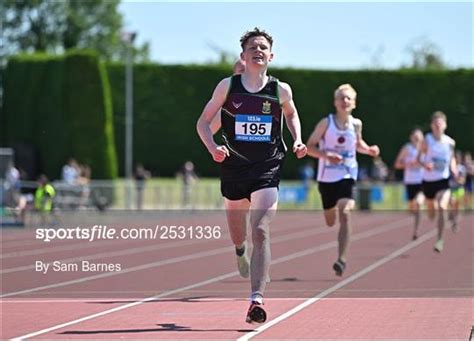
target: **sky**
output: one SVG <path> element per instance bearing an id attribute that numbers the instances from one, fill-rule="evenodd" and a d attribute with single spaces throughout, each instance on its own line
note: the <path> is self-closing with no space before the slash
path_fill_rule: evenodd
<path id="1" fill-rule="evenodd" d="M 473 68 L 473 23 L 474 7 L 472 2 L 300 2 L 296 3 L 282 2 L 180 2 L 132 1 L 121 2 L 119 9 L 124 16 L 126 30 L 138 32 L 137 43 L 149 42 L 152 61 L 167 64 L 199 64 L 218 61 L 220 50 L 238 56 L 240 52 L 239 38 L 246 31 L 258 27 L 270 33 L 274 39 L 273 51 L 275 55 L 272 65 L 279 67 L 345 70 L 368 68 L 380 68 L 391 69 L 410 64 L 411 59 L 407 48 L 425 42 L 431 42 L 438 46 L 445 64 L 453 68 Z"/>

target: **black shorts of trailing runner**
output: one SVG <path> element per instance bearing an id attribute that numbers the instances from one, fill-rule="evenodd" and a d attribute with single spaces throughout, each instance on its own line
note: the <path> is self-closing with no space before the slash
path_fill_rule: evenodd
<path id="1" fill-rule="evenodd" d="M 423 184 L 407 184 L 405 185 L 407 196 L 409 201 L 413 200 L 418 194 L 423 192 L 422 185 Z"/>
<path id="2" fill-rule="evenodd" d="M 274 187 L 278 188 L 280 182 L 281 172 L 283 164 L 283 160 L 274 160 L 270 162 L 258 163 L 245 166 L 235 167 L 229 167 L 222 165 L 221 170 L 221 192 L 224 197 L 230 200 L 250 199 L 251 193 L 261 189 Z"/>
<path id="3" fill-rule="evenodd" d="M 426 198 L 431 200 L 435 198 L 437 193 L 440 191 L 449 189 L 449 180 L 447 179 L 440 179 L 442 180 L 434 181 L 423 181 L 422 185 L 423 191 L 424 194 Z"/>
<path id="4" fill-rule="evenodd" d="M 320 192 L 323 205 L 323 209 L 328 209 L 332 208 L 336 206 L 338 200 L 345 198 L 350 199 L 354 199 L 354 189 L 355 183 L 354 179 L 343 179 L 336 182 L 319 182 L 318 185 L 319 192 Z"/>

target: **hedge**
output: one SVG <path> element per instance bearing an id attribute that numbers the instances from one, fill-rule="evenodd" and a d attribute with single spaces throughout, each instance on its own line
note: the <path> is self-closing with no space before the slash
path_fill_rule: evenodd
<path id="1" fill-rule="evenodd" d="M 376 143 L 381 147 L 383 159 L 391 166 L 401 145 L 405 142 L 412 127 L 418 125 L 428 132 L 430 115 L 436 110 L 443 110 L 448 116 L 448 134 L 456 138 L 458 149 L 474 151 L 474 143 L 470 133 L 474 125 L 474 119 L 471 93 L 474 77 L 474 70 L 438 71 L 326 71 L 283 69 L 271 69 L 269 73 L 292 85 L 294 99 L 300 115 L 304 140 L 308 138 L 317 122 L 333 110 L 333 92 L 341 83 L 351 83 L 358 92 L 358 106 L 353 114 L 363 120 L 363 137 L 369 144 Z M 156 175 L 171 176 L 181 167 L 185 160 L 192 160 L 196 163 L 198 172 L 204 176 L 217 176 L 218 169 L 197 136 L 195 125 L 198 117 L 220 79 L 229 75 L 230 69 L 211 66 L 169 66 L 148 64 L 134 66 L 134 161 L 142 163 Z M 123 174 L 124 154 L 124 65 L 113 64 L 109 66 L 113 98 L 115 130 L 120 173 Z M 289 153 L 283 173 L 285 178 L 295 178 L 302 162 Z M 285 141 L 290 148 L 293 141 L 285 126 Z M 361 163 L 367 165 L 371 162 L 367 156 L 359 156 Z"/>
<path id="2" fill-rule="evenodd" d="M 75 157 L 80 162 L 91 166 L 93 179 L 111 179 L 117 177 L 117 165 L 113 131 L 110 86 L 106 69 L 94 52 L 80 51 L 72 51 L 61 58 L 41 55 L 27 55 L 14 57 L 8 61 L 4 78 L 4 102 L 2 123 L 2 145 L 15 147 L 17 163 L 33 177 L 41 172 L 45 173 L 51 178 L 59 178 L 62 167 L 69 157 Z M 32 150 L 38 153 L 39 161 L 35 165 L 35 158 L 31 154 Z"/>
<path id="3" fill-rule="evenodd" d="M 1 120 L 2 146 L 26 143 L 34 146 L 39 150 L 42 170 L 54 177 L 59 176 L 60 169 L 69 156 L 75 156 L 80 161 L 91 165 L 94 178 L 114 178 L 118 173 L 124 175 L 125 89 L 125 66 L 121 64 L 103 65 L 94 53 L 74 51 L 64 57 L 28 56 L 15 57 L 9 61 L 4 78 L 4 116 Z M 430 116 L 434 110 L 443 110 L 448 116 L 448 134 L 455 138 L 459 149 L 473 151 L 474 145 L 471 132 L 474 124 L 472 97 L 474 70 L 428 71 L 405 70 L 393 71 L 322 71 L 271 68 L 270 73 L 291 85 L 302 123 L 303 139 L 307 139 L 318 121 L 333 110 L 333 91 L 341 83 L 351 83 L 358 92 L 358 106 L 353 114 L 363 120 L 363 135 L 368 144 L 376 143 L 381 147 L 383 159 L 391 166 L 401 145 L 405 142 L 412 127 L 418 125 L 428 132 Z M 219 80 L 230 75 L 230 68 L 214 66 L 141 64 L 134 67 L 134 163 L 141 162 L 157 176 L 173 176 L 187 160 L 193 160 L 200 176 L 218 176 L 218 168 L 199 139 L 195 127 L 196 121 Z M 295 178 L 299 167 L 304 163 L 289 152 L 284 170 L 284 178 Z M 292 141 L 285 127 L 285 142 L 291 148 Z M 362 156 L 358 159 L 364 164 L 369 164 L 370 158 Z"/>

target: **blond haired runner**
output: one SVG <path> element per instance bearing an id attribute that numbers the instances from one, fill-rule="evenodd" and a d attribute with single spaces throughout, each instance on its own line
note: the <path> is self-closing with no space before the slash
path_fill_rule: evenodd
<path id="1" fill-rule="evenodd" d="M 325 220 L 328 226 L 334 226 L 337 212 L 339 217 L 338 252 L 338 258 L 333 265 L 333 269 L 338 276 L 342 276 L 346 267 L 347 251 L 351 234 L 350 213 L 355 205 L 353 191 L 358 171 L 358 164 L 356 158 L 356 152 L 362 153 L 375 157 L 380 154 L 378 145 L 369 146 L 362 138 L 362 121 L 350 115 L 356 106 L 356 90 L 349 84 L 343 84 L 336 89 L 334 95 L 334 104 L 336 111 L 321 120 L 316 126 L 307 142 L 308 155 L 319 159 L 317 182 L 322 200 Z"/>
<path id="2" fill-rule="evenodd" d="M 272 45 L 274 39 L 266 32 L 257 28 L 245 33 L 241 39 L 241 58 L 245 63 L 245 68 L 242 74 L 238 74 L 224 79 L 217 85 L 211 98 L 205 107 L 197 123 L 198 134 L 215 161 L 220 164 L 221 174 L 221 191 L 224 199 L 231 238 L 235 246 L 239 271 L 242 276 L 247 277 L 250 273 L 251 289 L 250 305 L 246 318 L 247 322 L 263 323 L 266 319 L 266 313 L 262 306 L 265 287 L 271 261 L 269 227 L 277 209 L 278 199 L 278 187 L 286 149 L 282 136 L 283 115 L 294 141 L 292 150 L 299 159 L 306 155 L 306 146 L 302 143 L 300 121 L 293 99 L 290 86 L 267 74 L 268 65 L 273 59 Z M 212 122 L 219 113 L 221 115 L 222 135 L 222 144 L 217 144 L 213 138 Z M 250 222 L 253 245 L 250 267 L 247 255 L 247 221 Z"/>

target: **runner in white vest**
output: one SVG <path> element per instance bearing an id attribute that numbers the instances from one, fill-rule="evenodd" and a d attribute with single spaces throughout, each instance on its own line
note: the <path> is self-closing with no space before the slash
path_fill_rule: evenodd
<path id="1" fill-rule="evenodd" d="M 418 236 L 418 230 L 420 218 L 420 209 L 424 198 L 422 190 L 423 172 L 423 166 L 418 162 L 418 158 L 423 140 L 423 132 L 418 128 L 414 128 L 410 134 L 410 142 L 405 144 L 400 151 L 395 162 L 395 168 L 404 170 L 403 182 L 404 182 L 408 199 L 408 205 L 410 210 L 414 216 L 414 227 L 412 239 L 416 240 Z"/>
<path id="2" fill-rule="evenodd" d="M 423 179 L 423 190 L 427 204 L 429 217 L 433 220 L 438 211 L 438 220 L 437 224 L 438 232 L 438 239 L 433 249 L 437 252 L 441 252 L 444 247 L 443 235 L 450 196 L 449 179 L 451 170 L 454 176 L 458 177 L 456 162 L 454 156 L 455 141 L 444 133 L 447 127 L 447 119 L 445 114 L 441 111 L 437 111 L 432 115 L 431 122 L 431 133 L 426 134 L 418 160 L 422 163 L 425 169 Z"/>
<path id="3" fill-rule="evenodd" d="M 379 147 L 375 145 L 370 146 L 362 139 L 362 123 L 360 119 L 354 118 L 351 114 L 356 105 L 356 92 L 350 84 L 343 84 L 336 89 L 334 95 L 334 104 L 336 112 L 321 120 L 316 126 L 307 143 L 308 155 L 319 159 L 318 178 L 318 186 L 322 199 L 325 219 L 328 226 L 334 226 L 336 219 L 336 211 L 339 211 L 338 260 L 332 265 L 336 274 L 341 277 L 346 267 L 346 255 L 351 232 L 350 217 L 350 212 L 355 205 L 353 190 L 357 177 L 358 167 L 356 156 L 356 152 L 367 154 L 374 157 L 379 155 Z"/>

